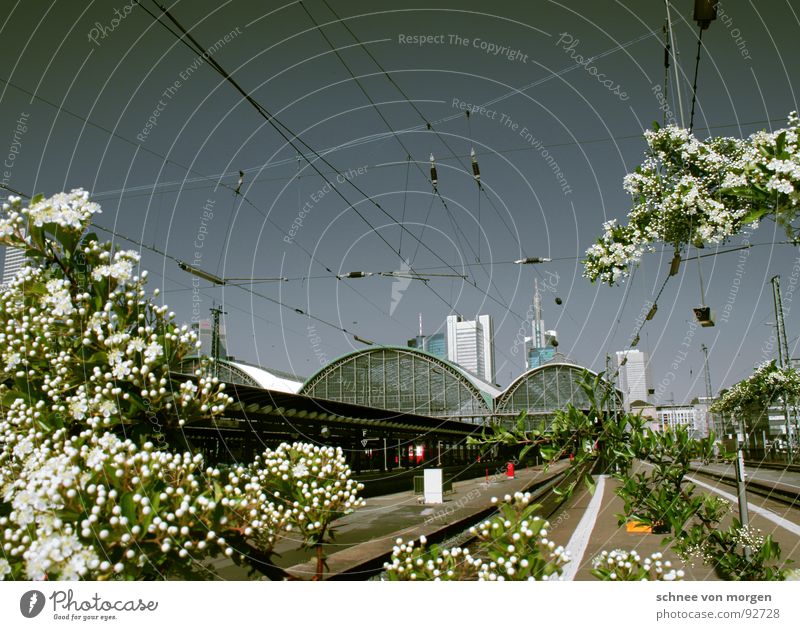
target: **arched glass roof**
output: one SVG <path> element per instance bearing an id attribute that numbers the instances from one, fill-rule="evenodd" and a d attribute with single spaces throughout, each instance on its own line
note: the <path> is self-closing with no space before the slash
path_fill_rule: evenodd
<path id="1" fill-rule="evenodd" d="M 215 374 L 220 380 L 227 383 L 244 385 L 286 393 L 298 393 L 303 383 L 303 379 L 288 373 L 269 368 L 265 368 L 227 359 L 220 359 L 217 364 Z M 186 374 L 193 374 L 198 365 L 198 359 L 194 357 L 186 360 L 179 370 Z"/>
<path id="2" fill-rule="evenodd" d="M 597 373 L 573 364 L 562 362 L 551 362 L 527 371 L 515 380 L 495 401 L 495 415 L 506 420 L 516 417 L 524 410 L 528 416 L 540 416 L 548 421 L 557 410 L 566 408 L 569 403 L 579 409 L 588 410 L 591 406 L 591 401 L 581 385 L 586 372 L 594 377 Z M 617 391 L 618 403 L 621 409 L 621 396 Z M 603 387 L 610 387 L 606 381 L 601 381 Z M 601 398 L 603 392 L 598 392 L 597 397 Z"/>
<path id="3" fill-rule="evenodd" d="M 319 398 L 357 404 L 395 411 L 475 422 L 482 422 L 491 415 L 492 403 L 499 390 L 452 364 L 420 350 L 403 347 L 379 347 L 359 350 L 336 359 L 306 381 L 299 393 Z"/>

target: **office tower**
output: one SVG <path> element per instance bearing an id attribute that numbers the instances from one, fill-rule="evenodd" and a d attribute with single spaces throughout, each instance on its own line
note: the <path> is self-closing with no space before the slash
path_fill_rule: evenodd
<path id="1" fill-rule="evenodd" d="M 649 358 L 648 354 L 635 350 L 618 351 L 616 355 L 619 368 L 619 380 L 618 387 L 623 393 L 624 404 L 627 411 L 631 405 L 635 401 L 650 402 L 649 398 L 651 377 L 650 379 Z"/>
<path id="2" fill-rule="evenodd" d="M 447 359 L 446 339 L 444 333 L 438 333 L 431 335 L 421 335 L 408 340 L 406 346 L 419 349 L 442 359 Z"/>
<path id="3" fill-rule="evenodd" d="M 475 320 L 464 320 L 458 315 L 447 316 L 447 337 L 446 346 L 448 359 L 490 383 L 495 383 L 495 364 L 493 334 L 493 323 L 490 315 L 481 315 Z"/>
<path id="4" fill-rule="evenodd" d="M 422 316 L 420 312 L 419 319 L 419 335 L 407 341 L 407 346 L 413 348 L 423 350 L 441 359 L 448 359 L 447 350 L 446 338 L 444 333 L 436 333 L 432 335 L 423 335 Z"/>
<path id="5" fill-rule="evenodd" d="M 447 353 L 446 338 L 444 333 L 438 333 L 426 336 L 425 339 L 424 349 L 429 353 L 441 359 L 447 359 Z"/>
<path id="6" fill-rule="evenodd" d="M 23 265 L 25 261 L 25 254 L 23 249 L 14 247 L 5 247 L 4 265 L 2 279 L 2 284 L 6 285 L 13 280 L 16 274 Z"/>
<path id="7" fill-rule="evenodd" d="M 202 345 L 198 350 L 198 354 L 208 356 L 212 356 L 213 331 L 213 324 L 211 319 L 204 319 L 197 322 L 191 323 L 191 328 L 197 335 Z M 227 352 L 225 326 L 221 324 L 219 333 L 220 339 L 220 358 L 224 359 L 228 357 Z"/>
<path id="8" fill-rule="evenodd" d="M 542 365 L 552 359 L 555 355 L 557 343 L 557 332 L 554 330 L 545 330 L 545 325 L 542 316 L 541 296 L 539 291 L 538 280 L 534 279 L 534 310 L 533 319 L 531 323 L 532 329 L 532 337 L 525 337 L 526 357 L 526 366 L 528 370 Z"/>

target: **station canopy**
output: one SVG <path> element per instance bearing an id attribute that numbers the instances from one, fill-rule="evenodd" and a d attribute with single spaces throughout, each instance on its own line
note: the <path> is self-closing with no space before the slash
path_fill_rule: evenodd
<path id="1" fill-rule="evenodd" d="M 564 409 L 570 404 L 579 409 L 588 411 L 593 403 L 582 385 L 587 374 L 593 378 L 597 376 L 595 372 L 574 364 L 561 361 L 552 361 L 526 371 L 506 388 L 506 389 L 495 401 L 495 416 L 502 421 L 511 421 L 524 411 L 527 417 L 527 429 L 544 421 L 547 426 L 552 420 L 557 410 Z M 599 402 L 610 386 L 607 381 L 602 380 L 594 395 Z M 622 409 L 622 394 L 617 390 L 616 395 L 617 408 Z M 614 405 L 614 400 L 610 398 L 610 404 Z"/>
<path id="2" fill-rule="evenodd" d="M 494 398 L 499 394 L 500 390 L 460 367 L 418 349 L 391 346 L 358 350 L 336 359 L 306 381 L 299 393 L 318 398 L 350 403 L 396 411 L 483 424 L 491 417 Z"/>

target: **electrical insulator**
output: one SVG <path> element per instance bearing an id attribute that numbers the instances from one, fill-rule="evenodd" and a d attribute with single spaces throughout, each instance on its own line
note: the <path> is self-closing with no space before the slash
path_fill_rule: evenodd
<path id="1" fill-rule="evenodd" d="M 430 173 L 432 185 L 436 187 L 438 183 L 438 177 L 436 168 L 435 161 L 433 154 L 430 154 Z"/>
<path id="2" fill-rule="evenodd" d="M 698 24 L 701 30 L 704 30 L 708 28 L 711 22 L 715 20 L 717 16 L 717 0 L 695 0 L 694 9 L 694 19 Z"/>
<path id="3" fill-rule="evenodd" d="M 671 262 L 669 275 L 673 276 L 678 274 L 680 269 L 681 259 L 680 252 L 676 251 L 673 258 Z"/>
<path id="4" fill-rule="evenodd" d="M 480 172 L 475 151 L 472 147 L 471 152 L 472 168 L 474 177 L 477 182 L 480 182 Z"/>

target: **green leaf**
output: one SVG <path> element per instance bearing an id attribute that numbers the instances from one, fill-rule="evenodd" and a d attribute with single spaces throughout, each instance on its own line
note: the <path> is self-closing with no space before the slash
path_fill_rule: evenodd
<path id="1" fill-rule="evenodd" d="M 136 523 L 136 506 L 133 497 L 133 493 L 129 492 L 123 495 L 120 501 L 120 506 L 122 511 L 122 515 L 128 519 L 130 523 Z"/>
<path id="2" fill-rule="evenodd" d="M 781 155 L 784 151 L 786 139 L 786 131 L 783 131 L 777 136 L 776 141 L 776 153 Z"/>

